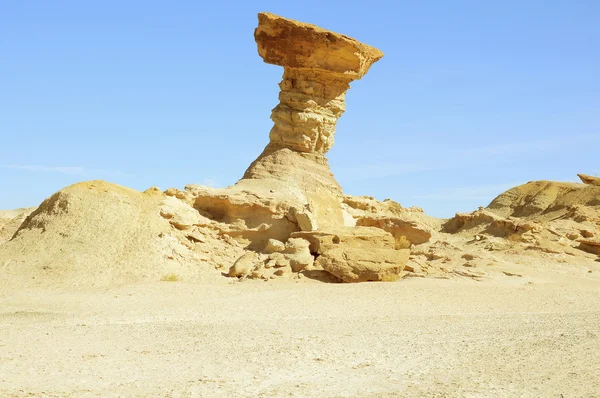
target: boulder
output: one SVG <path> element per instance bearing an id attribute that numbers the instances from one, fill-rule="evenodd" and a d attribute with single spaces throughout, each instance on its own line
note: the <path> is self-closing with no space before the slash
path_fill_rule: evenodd
<path id="1" fill-rule="evenodd" d="M 409 250 L 396 250 L 396 243 L 394 238 L 390 233 L 378 228 L 370 227 L 339 227 L 330 229 L 307 232 L 303 231 L 292 234 L 293 237 L 300 237 L 307 240 L 310 244 L 310 251 L 318 255 L 315 264 L 345 282 L 384 281 L 396 280 L 400 277 L 409 257 Z"/>
<path id="2" fill-rule="evenodd" d="M 249 275 L 260 262 L 260 259 L 258 254 L 254 252 L 247 252 L 238 259 L 231 267 L 228 272 L 228 276 L 233 277 L 241 277 Z"/>
<path id="3" fill-rule="evenodd" d="M 291 238 L 285 243 L 284 257 L 288 260 L 292 270 L 295 272 L 300 272 L 305 268 L 313 265 L 314 261 L 314 258 L 309 249 L 310 244 L 307 240 L 299 238 Z"/>
<path id="4" fill-rule="evenodd" d="M 285 248 L 286 247 L 284 243 L 278 240 L 274 239 L 269 239 L 263 250 L 264 253 L 269 254 L 278 252 L 282 252 Z"/>
<path id="5" fill-rule="evenodd" d="M 375 227 L 380 228 L 392 234 L 396 241 L 396 248 L 408 248 L 411 244 L 418 245 L 429 241 L 432 235 L 431 229 L 419 224 L 415 221 L 401 218 L 402 217 L 378 216 L 363 216 L 358 219 L 356 225 L 358 226 Z"/>
<path id="6" fill-rule="evenodd" d="M 296 232 L 291 235 L 294 238 L 302 238 L 306 240 L 310 243 L 310 252 L 317 254 L 323 254 L 328 250 L 343 247 L 347 247 L 358 248 L 367 250 L 372 249 L 395 249 L 395 241 L 393 237 L 390 233 L 378 228 L 372 227 L 338 227 L 313 231 L 302 231 Z"/>
<path id="7" fill-rule="evenodd" d="M 330 249 L 316 259 L 316 265 L 320 266 L 325 270 L 346 282 L 389 281 L 393 281 L 399 279 L 408 260 L 410 252 L 409 250 L 381 249 L 374 249 L 366 250 L 362 248 L 351 248 L 346 247 L 342 248 Z"/>

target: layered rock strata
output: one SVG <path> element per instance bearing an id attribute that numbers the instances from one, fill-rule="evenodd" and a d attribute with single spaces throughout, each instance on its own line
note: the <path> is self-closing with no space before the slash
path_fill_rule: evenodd
<path id="1" fill-rule="evenodd" d="M 591 185 L 600 186 L 600 177 L 587 175 L 585 174 L 578 174 L 578 176 L 584 184 Z"/>
<path id="2" fill-rule="evenodd" d="M 364 76 L 372 64 L 383 56 L 382 52 L 346 36 L 325 30 L 316 26 L 291 20 L 268 13 L 261 13 L 255 35 L 259 54 L 266 63 L 282 66 L 284 70 L 279 97 L 280 102 L 273 110 L 271 115 L 274 125 L 270 133 L 270 141 L 262 153 L 247 169 L 242 179 L 233 186 L 225 189 L 213 189 L 195 186 L 188 189 L 194 192 L 193 206 L 208 216 L 237 226 L 230 234 L 253 250 L 262 248 L 270 238 L 284 241 L 295 231 L 341 226 L 345 224 L 342 189 L 334 178 L 324 154 L 333 147 L 336 123 L 345 109 L 345 95 L 351 82 Z"/>

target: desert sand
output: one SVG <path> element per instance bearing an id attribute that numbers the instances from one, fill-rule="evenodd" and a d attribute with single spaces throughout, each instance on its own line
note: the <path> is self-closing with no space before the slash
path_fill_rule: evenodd
<path id="1" fill-rule="evenodd" d="M 0 212 L 0 396 L 5 397 L 214 397 L 592 397 L 600 395 L 600 190 L 598 177 L 580 173 L 581 182 L 532 181 L 503 192 L 487 206 L 446 219 L 433 218 L 417 207 L 406 208 L 393 200 L 343 194 L 324 155 L 333 147 L 337 120 L 346 109 L 345 98 L 351 82 L 363 78 L 384 53 L 350 37 L 263 12 L 254 36 L 263 61 L 284 67 L 278 104 L 273 110 L 269 143 L 236 184 L 223 189 L 196 185 L 163 190 L 152 186 L 143 192 L 104 181 L 84 181 L 59 190 L 37 207 Z"/>
<path id="2" fill-rule="evenodd" d="M 53 397 L 155 396 L 160 397 L 490 397 L 595 397 L 600 389 L 600 311 L 599 278 L 558 278 L 553 281 L 528 283 L 508 276 L 504 282 L 414 278 L 396 283 L 348 284 L 269 282 L 258 281 L 203 285 L 180 282 L 121 286 L 73 291 L 64 289 L 3 291 L 0 327 L 0 395 L 4 397 L 48 396 Z"/>

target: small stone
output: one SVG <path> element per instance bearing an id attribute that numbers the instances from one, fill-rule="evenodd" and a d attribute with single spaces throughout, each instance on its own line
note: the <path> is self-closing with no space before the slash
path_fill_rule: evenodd
<path id="1" fill-rule="evenodd" d="M 228 275 L 231 277 L 240 277 L 248 275 L 252 271 L 259 260 L 257 253 L 253 252 L 248 252 L 243 255 L 233 264 L 229 270 Z"/>
<path id="2" fill-rule="evenodd" d="M 287 275 L 291 273 L 291 271 L 290 269 L 286 267 L 287 268 L 281 268 L 277 270 L 273 273 L 273 275 L 278 276 L 283 276 Z"/>
<path id="3" fill-rule="evenodd" d="M 278 240 L 274 239 L 269 239 L 266 244 L 264 249 L 263 250 L 264 253 L 268 254 L 275 253 L 283 251 L 286 247 L 284 243 Z"/>
<path id="4" fill-rule="evenodd" d="M 314 258 L 309 249 L 310 244 L 307 240 L 300 238 L 290 238 L 286 244 L 285 256 L 294 272 L 300 272 L 305 268 L 313 265 L 314 261 Z"/>

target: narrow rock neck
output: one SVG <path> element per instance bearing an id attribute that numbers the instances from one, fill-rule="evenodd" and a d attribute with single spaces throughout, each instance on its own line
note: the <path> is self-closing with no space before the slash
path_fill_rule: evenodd
<path id="1" fill-rule="evenodd" d="M 286 68 L 284 70 L 283 81 L 279 84 L 281 89 L 279 96 L 280 103 L 274 108 L 271 115 L 274 125 L 270 133 L 270 142 L 269 147 L 273 149 L 288 148 L 294 151 L 319 155 L 323 155 L 330 150 L 334 143 L 334 137 L 337 120 L 345 110 L 345 94 L 348 89 L 351 79 L 341 74 L 311 69 Z"/>

